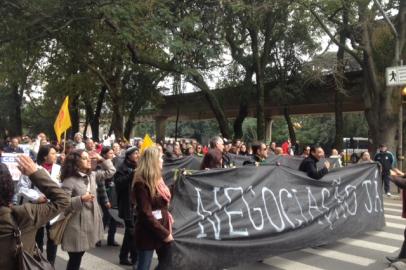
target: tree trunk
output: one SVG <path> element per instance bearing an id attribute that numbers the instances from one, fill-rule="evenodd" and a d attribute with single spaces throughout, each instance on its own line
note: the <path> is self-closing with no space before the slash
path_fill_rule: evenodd
<path id="1" fill-rule="evenodd" d="M 116 84 L 110 83 L 113 93 L 111 93 L 112 111 L 113 112 L 112 119 L 112 129 L 117 139 L 123 139 L 124 137 L 123 124 L 123 108 L 121 88 L 120 83 L 117 82 Z"/>
<path id="2" fill-rule="evenodd" d="M 89 124 L 89 123 L 93 122 L 94 118 L 93 109 L 89 100 L 84 100 L 85 106 L 85 111 L 86 115 L 84 128 L 84 132 L 86 135 L 87 128 Z M 92 135 L 93 133 L 93 128 L 92 130 Z M 93 137 L 92 139 L 94 139 Z"/>
<path id="3" fill-rule="evenodd" d="M 111 122 L 108 132 L 108 136 L 110 137 L 113 133 L 114 132 L 113 127 L 113 116 Z"/>
<path id="4" fill-rule="evenodd" d="M 288 126 L 289 135 L 292 145 L 296 144 L 296 136 L 295 132 L 290 116 L 288 107 L 285 107 L 284 110 L 284 116 Z"/>
<path id="5" fill-rule="evenodd" d="M 334 148 L 335 148 L 340 152 L 343 148 L 343 131 L 344 127 L 343 110 L 342 94 L 337 90 L 336 89 L 335 98 L 335 135 Z"/>
<path id="6" fill-rule="evenodd" d="M 345 64 L 344 61 L 345 51 L 343 47 L 339 47 L 337 54 L 337 63 L 335 79 L 335 137 L 334 146 L 340 153 L 343 148 L 343 131 L 344 127 L 343 112 L 343 101 L 344 81 Z M 342 17 L 342 24 L 340 34 L 340 44 L 345 44 L 347 39 L 348 17 L 348 10 L 346 6 L 343 6 Z"/>
<path id="7" fill-rule="evenodd" d="M 266 126 L 265 126 L 264 105 L 264 99 L 265 101 L 264 92 L 264 83 L 262 75 L 257 76 L 257 134 L 258 140 L 262 140 L 261 141 L 265 140 L 265 130 Z M 262 73 L 262 70 L 258 72 Z"/>
<path id="8" fill-rule="evenodd" d="M 248 114 L 248 103 L 246 99 L 242 98 L 240 99 L 239 112 L 235 120 L 234 121 L 233 127 L 234 129 L 234 138 L 237 139 L 241 139 L 243 136 L 243 123 Z"/>
<path id="9" fill-rule="evenodd" d="M 92 130 L 93 139 L 99 141 L 100 133 L 99 135 L 100 120 L 101 112 L 104 102 L 105 96 L 107 91 L 107 87 L 105 86 L 103 86 L 99 94 L 96 106 L 95 112 L 94 112 L 92 121 L 90 121 L 90 125 Z"/>
<path id="10" fill-rule="evenodd" d="M 11 114 L 10 117 L 11 127 L 9 135 L 14 136 L 22 135 L 22 122 L 21 115 L 22 101 L 22 97 L 20 93 L 19 85 L 17 84 L 16 84 L 12 86 L 12 99 L 14 106 L 13 105 L 14 109 Z"/>
<path id="11" fill-rule="evenodd" d="M 265 140 L 265 132 L 266 124 L 265 126 L 264 105 L 265 98 L 264 93 L 264 76 L 263 72 L 264 72 L 261 62 L 259 53 L 258 34 L 257 29 L 249 29 L 251 40 L 252 40 L 251 45 L 254 63 L 254 67 L 256 76 L 256 87 L 257 93 L 256 100 L 257 110 L 256 114 L 257 120 L 257 138 L 261 141 Z"/>
<path id="12" fill-rule="evenodd" d="M 134 120 L 136 115 L 139 111 L 141 109 L 142 105 L 135 103 L 131 109 L 127 120 L 125 124 L 124 134 L 124 138 L 129 139 L 134 126 Z"/>
<path id="13" fill-rule="evenodd" d="M 178 96 L 181 97 L 181 76 L 178 74 L 177 73 L 174 77 L 173 90 L 173 94 Z M 175 129 L 175 141 L 177 141 L 178 135 L 178 128 L 179 122 L 180 108 L 178 99 L 176 99 L 176 104 L 175 104 L 177 112 L 176 111 Z"/>
<path id="14" fill-rule="evenodd" d="M 246 73 L 242 90 L 240 90 L 240 97 L 239 112 L 234 122 L 233 129 L 234 127 L 234 138 L 237 139 L 241 139 L 243 136 L 243 130 L 242 126 L 245 119 L 248 115 L 248 101 L 249 101 L 252 89 L 252 78 L 253 72 L 252 68 L 248 69 L 249 68 L 244 68 L 246 69 Z"/>
<path id="15" fill-rule="evenodd" d="M 218 122 L 220 131 L 225 138 L 231 138 L 232 136 L 229 125 L 229 122 L 225 115 L 223 110 L 218 101 L 216 97 L 210 89 L 200 74 L 194 73 L 192 76 L 194 80 L 194 84 L 200 88 L 204 94 L 214 114 Z"/>
<path id="16" fill-rule="evenodd" d="M 89 123 L 89 118 L 87 117 L 85 118 L 84 131 L 84 137 L 85 139 L 89 139 L 89 137 L 87 135 L 87 130 Z"/>
<path id="17" fill-rule="evenodd" d="M 364 78 L 364 84 L 366 96 L 365 103 L 366 108 L 365 113 L 373 143 L 376 148 L 380 144 L 386 144 L 389 150 L 393 152 L 396 150 L 397 140 L 398 115 L 400 103 L 399 92 L 392 87 L 385 87 L 378 70 L 377 71 L 375 60 L 373 56 L 374 52 L 371 34 L 373 33 L 372 24 L 365 23 L 367 19 L 368 9 L 367 4 L 365 3 L 359 6 L 360 10 L 360 21 L 363 26 L 362 37 L 362 41 L 364 45 L 363 56 L 364 66 L 363 64 Z"/>
<path id="18" fill-rule="evenodd" d="M 69 138 L 71 138 L 72 139 L 75 133 L 79 132 L 80 124 L 79 102 L 79 95 L 75 95 L 71 97 L 70 108 L 71 119 L 72 123 L 72 127 L 71 129 Z"/>

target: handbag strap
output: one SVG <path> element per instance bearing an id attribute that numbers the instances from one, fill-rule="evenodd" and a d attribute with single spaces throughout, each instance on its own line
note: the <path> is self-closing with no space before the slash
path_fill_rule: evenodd
<path id="1" fill-rule="evenodd" d="M 13 228 L 13 235 L 16 241 L 16 254 L 17 254 L 22 251 L 23 245 L 21 238 L 21 231 L 17 223 L 13 214 L 14 213 L 11 213 L 11 217 Z"/>

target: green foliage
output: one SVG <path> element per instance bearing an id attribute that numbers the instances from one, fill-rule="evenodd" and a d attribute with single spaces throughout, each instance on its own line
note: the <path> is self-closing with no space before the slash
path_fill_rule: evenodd
<path id="1" fill-rule="evenodd" d="M 335 132 L 335 121 L 333 115 L 323 115 L 321 116 L 292 116 L 292 122 L 300 124 L 301 128 L 296 130 L 297 139 L 301 145 L 309 145 L 317 143 L 326 146 L 327 148 L 331 148 L 334 142 Z M 346 113 L 344 116 L 344 124 L 343 137 L 364 137 L 368 138 L 368 129 L 365 117 L 364 117 L 363 113 Z M 273 130 L 273 140 L 280 144 L 289 137 L 286 121 L 283 119 L 279 118 L 274 121 Z"/>
<path id="2" fill-rule="evenodd" d="M 331 115 L 311 116 L 308 115 L 304 116 L 291 116 L 292 122 L 300 124 L 301 128 L 296 128 L 296 136 L 301 145 L 311 145 L 317 143 L 323 145 L 326 149 L 330 149 L 334 143 L 335 127 L 334 117 Z M 368 128 L 366 120 L 363 113 L 346 113 L 344 116 L 344 131 L 343 133 L 344 137 L 364 137 L 368 138 Z M 289 136 L 288 128 L 285 119 L 279 117 L 274 119 L 272 130 L 272 141 L 276 142 L 280 146 Z M 247 142 L 251 142 L 256 140 L 256 122 L 254 118 L 247 118 L 244 122 L 243 127 L 244 133 L 243 140 Z"/>

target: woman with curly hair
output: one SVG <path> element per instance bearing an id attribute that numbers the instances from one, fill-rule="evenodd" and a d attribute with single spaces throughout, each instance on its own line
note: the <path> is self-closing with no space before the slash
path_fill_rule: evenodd
<path id="1" fill-rule="evenodd" d="M 161 172 L 163 163 L 161 148 L 154 146 L 148 148 L 143 152 L 139 161 L 139 165 L 135 174 L 133 184 L 133 197 L 135 197 L 137 218 L 135 228 L 135 245 L 137 249 L 137 262 L 133 269 L 140 270 L 149 270 L 153 255 L 155 249 L 157 253 L 159 263 L 168 255 L 167 250 L 170 243 L 174 240 L 172 234 L 172 226 L 173 220 L 171 215 L 168 210 L 168 206 L 171 199 L 171 194 L 168 188 L 163 181 Z M 158 263 L 157 269 L 161 269 Z"/>
<path id="2" fill-rule="evenodd" d="M 96 171 L 91 171 L 91 161 L 88 153 L 84 150 L 75 150 L 68 154 L 64 162 L 61 172 L 62 187 L 71 197 L 71 204 L 66 211 L 73 213 L 67 224 L 62 240 L 62 249 L 68 252 L 69 258 L 66 270 L 79 270 L 82 257 L 87 250 L 93 247 L 102 237 L 104 232 L 100 207 L 97 201 L 97 195 L 100 199 L 107 207 L 111 207 L 104 186 L 104 180 L 112 177 L 115 173 L 115 169 L 110 159 L 104 160 L 100 155 L 96 154 L 95 157 L 100 164 L 101 169 Z"/>

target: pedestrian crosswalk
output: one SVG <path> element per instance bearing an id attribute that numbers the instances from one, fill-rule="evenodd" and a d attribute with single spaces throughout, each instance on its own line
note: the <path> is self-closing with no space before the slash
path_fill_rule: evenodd
<path id="1" fill-rule="evenodd" d="M 345 238 L 337 241 L 337 242 L 352 246 L 354 246 L 360 248 L 364 248 L 383 252 L 387 253 L 391 253 L 395 252 L 398 248 L 397 246 L 392 246 L 384 244 L 377 243 L 366 240 L 358 239 Z"/>
<path id="2" fill-rule="evenodd" d="M 388 265 L 384 257 L 396 255 L 403 241 L 406 222 L 401 217 L 402 205 L 400 200 L 384 199 L 386 225 L 382 231 L 376 231 L 368 232 L 357 237 L 340 239 L 336 243 L 318 248 L 309 248 L 264 259 L 262 262 L 230 268 L 228 270 L 243 270 L 247 269 L 254 270 L 346 270 L 368 269 L 375 270 L 385 269 Z M 112 270 L 131 269 L 131 267 L 125 267 L 118 264 L 118 257 L 119 247 L 105 247 L 97 248 L 85 253 L 82 263 L 82 270 Z M 58 249 L 58 260 L 56 265 L 56 269 L 65 269 L 68 256 L 66 252 Z M 123 234 L 121 230 L 116 236 L 116 242 L 122 243 Z M 156 264 L 156 255 L 154 259 L 154 264 Z"/>
<path id="3" fill-rule="evenodd" d="M 308 248 L 308 249 L 301 250 L 303 251 L 317 256 L 320 256 L 341 261 L 348 262 L 349 260 L 358 265 L 364 266 L 368 266 L 376 261 L 374 260 L 363 257 L 345 253 L 333 250 L 325 249 L 324 248 L 312 249 Z"/>
<path id="4" fill-rule="evenodd" d="M 401 201 L 396 200 L 384 199 L 386 225 L 382 231 L 378 231 L 368 232 L 356 238 L 346 238 L 338 240 L 337 243 L 319 248 L 314 249 L 308 248 L 300 251 L 269 258 L 263 261 L 262 264 L 266 264 L 269 268 L 262 268 L 258 264 L 256 268 L 246 267 L 237 267 L 232 270 L 236 270 L 249 269 L 274 269 L 295 270 L 299 269 L 320 270 L 339 270 L 344 269 L 348 270 L 357 269 L 385 269 L 388 265 L 385 260 L 385 256 L 396 255 L 403 241 L 403 234 L 406 224 L 405 220 L 401 218 L 402 206 Z"/>

